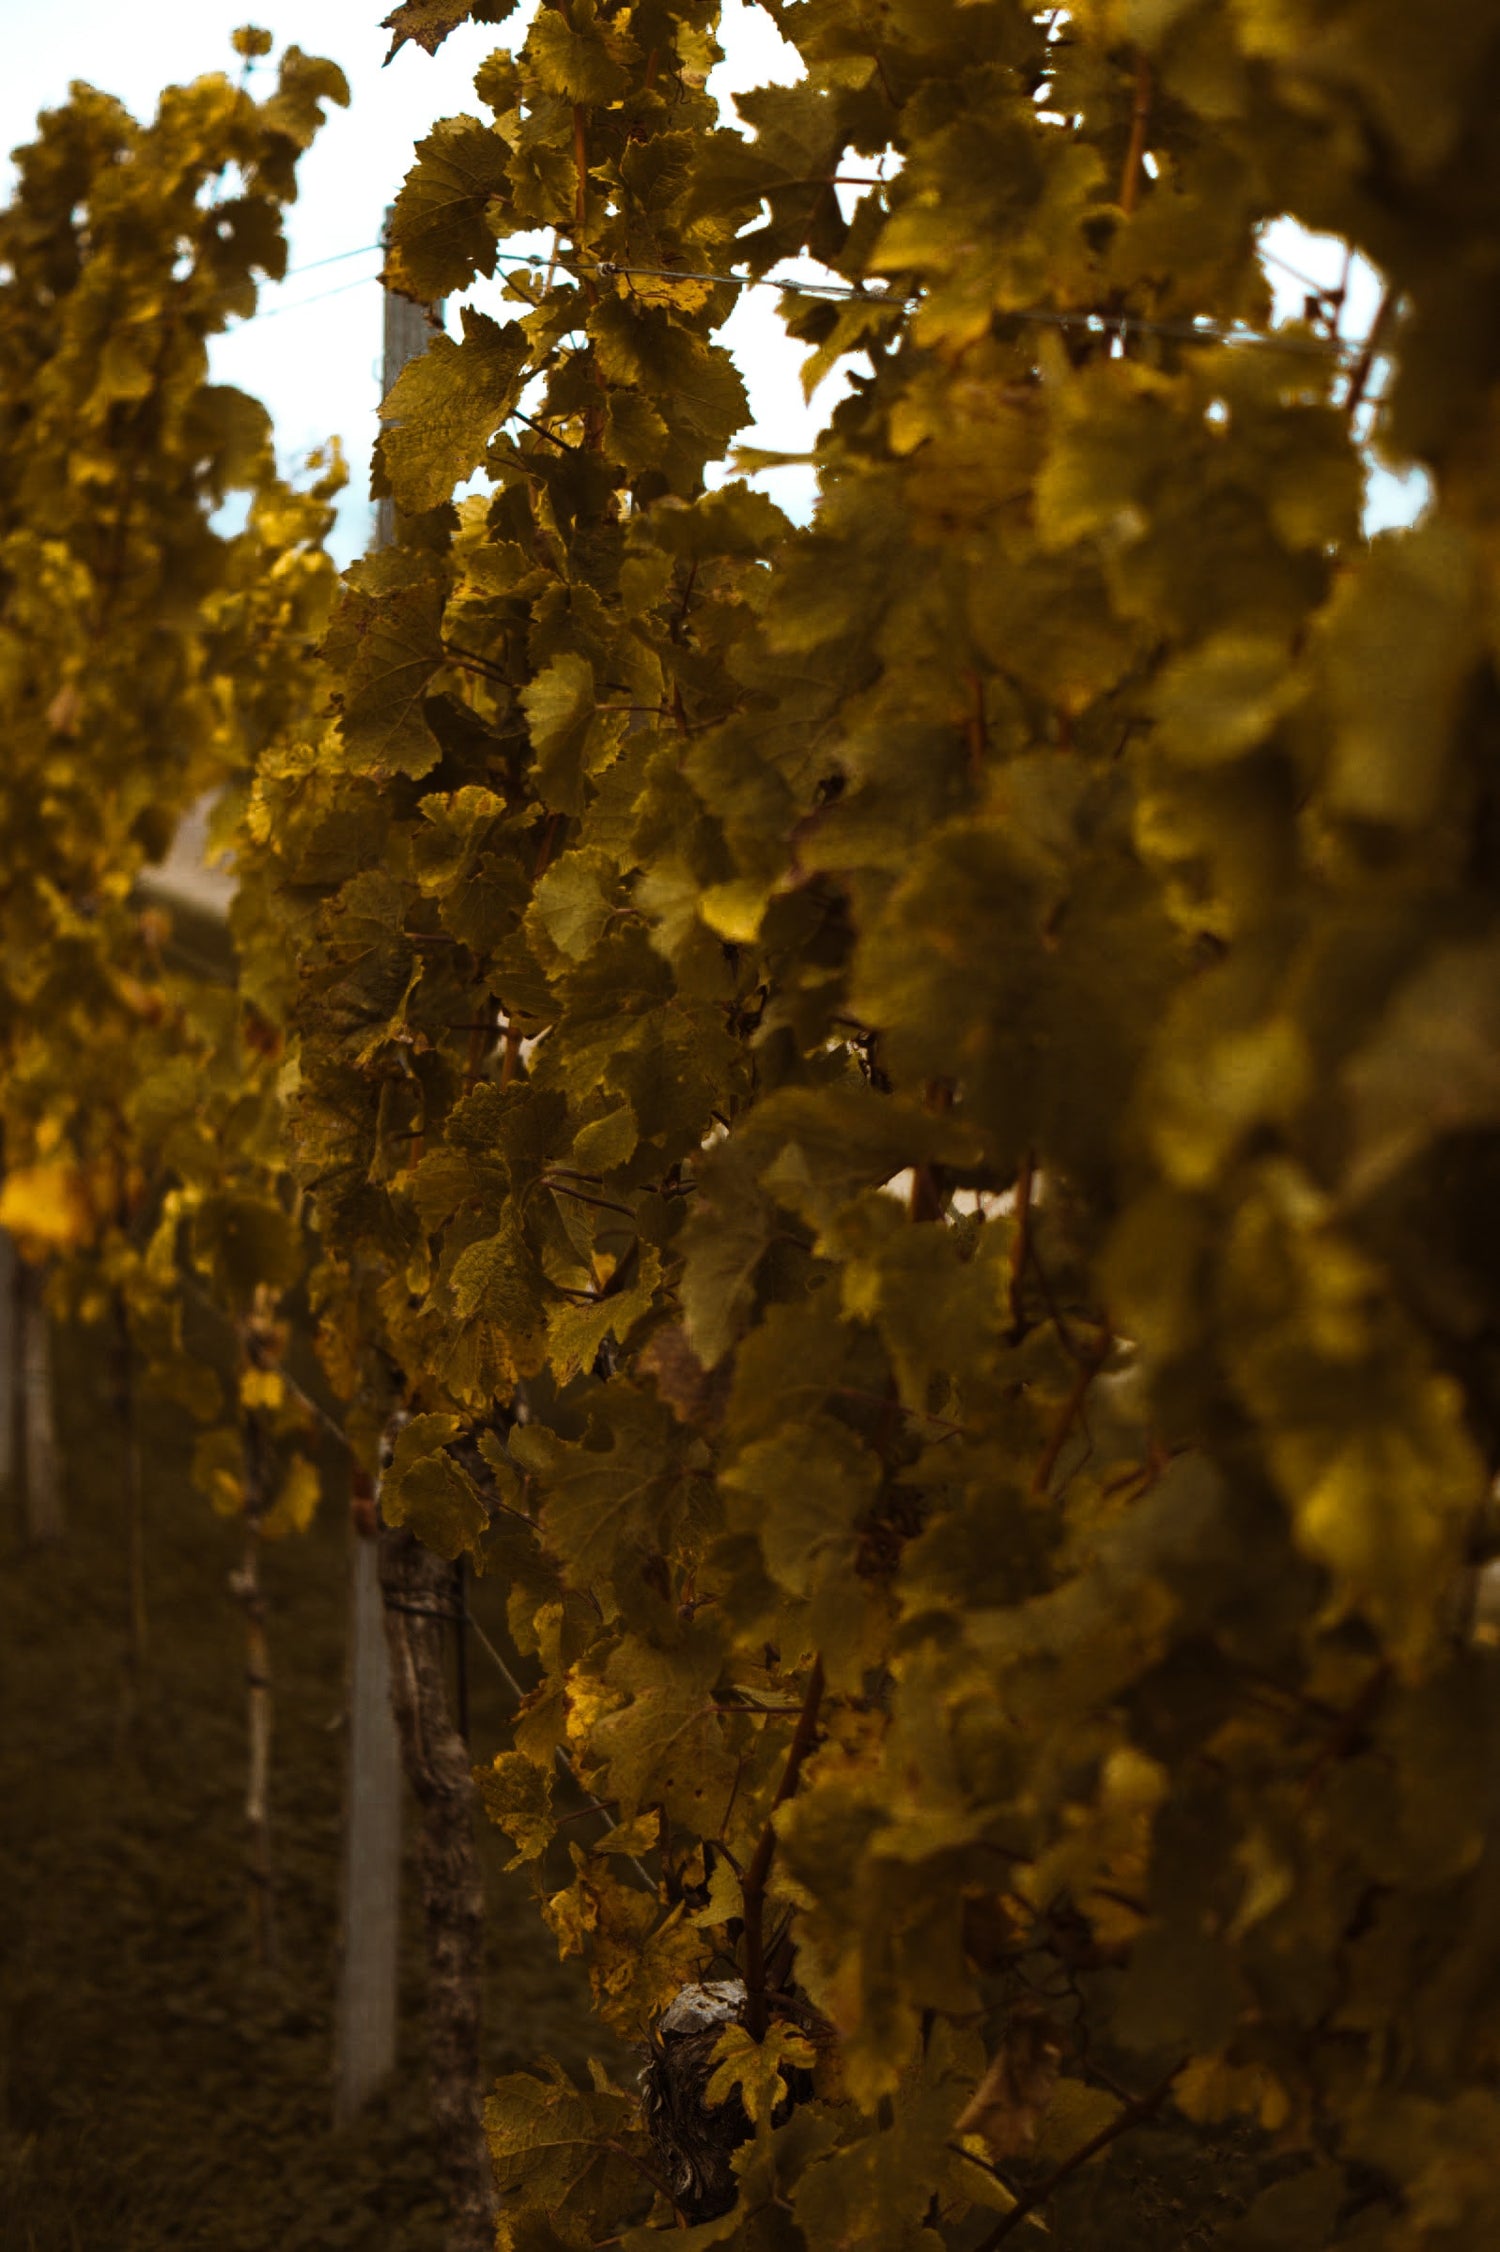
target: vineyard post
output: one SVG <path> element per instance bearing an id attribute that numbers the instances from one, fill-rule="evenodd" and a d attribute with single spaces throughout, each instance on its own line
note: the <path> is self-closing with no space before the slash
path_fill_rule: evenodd
<path id="1" fill-rule="evenodd" d="M 15 1292 L 17 1259 L 13 1240 L 7 1230 L 0 1230 L 0 1480 L 9 1485 L 15 1476 L 18 1457 L 15 1427 L 18 1397 L 17 1372 L 18 1327 Z"/>
<path id="2" fill-rule="evenodd" d="M 129 1310 L 122 1292 L 115 1291 L 113 1301 L 114 1338 L 112 1351 L 113 1401 L 125 1493 L 127 1524 L 127 1595 L 129 1638 L 129 1660 L 132 1676 L 138 1678 L 147 1658 L 149 1631 L 145 1578 L 144 1484 L 137 1412 L 135 1355 L 129 1325 Z"/>
<path id="3" fill-rule="evenodd" d="M 442 1659 L 446 1620 L 454 1615 L 451 1569 L 407 1534 L 382 1527 L 379 1536 L 379 1578 L 385 1613 L 383 1622 L 360 1619 L 359 1633 L 385 1633 L 390 1657 L 391 1703 L 408 1780 L 421 1806 L 421 1888 L 426 1950 L 427 2013 L 432 2111 L 450 2187 L 449 2252 L 478 2252 L 492 2241 L 494 2190 L 483 2130 L 481 2051 L 484 1901 L 473 1831 L 474 1795 L 466 1744 L 450 1713 Z M 425 311 L 390 289 L 385 300 L 385 391 L 388 395 L 403 368 L 425 350 L 431 333 Z M 385 496 L 377 502 L 376 544 L 385 547 L 397 539 L 396 501 Z"/>
<path id="4" fill-rule="evenodd" d="M 421 1807 L 420 1871 L 425 1938 L 430 2097 L 435 2131 L 450 2202 L 448 2252 L 488 2252 L 494 2232 L 494 2189 L 483 2124 L 482 2021 L 484 1894 L 474 1831 L 474 1789 L 468 1749 L 452 1718 L 445 1675 L 445 1628 L 456 1616 L 452 1567 L 405 1530 L 381 1527 L 379 1564 L 391 1658 L 392 1699 L 408 1779 Z"/>
<path id="5" fill-rule="evenodd" d="M 52 1347 L 50 1323 L 45 1304 L 46 1268 L 17 1256 L 13 1292 L 15 1395 L 12 1466 L 23 1497 L 26 1537 L 33 1546 L 60 1541 L 67 1530 L 52 1392 Z"/>
<path id="6" fill-rule="evenodd" d="M 431 333 L 423 308 L 389 287 L 384 291 L 382 396 L 388 396 L 404 368 L 425 351 Z M 395 543 L 397 526 L 394 499 L 388 495 L 376 501 L 375 546 L 383 549 Z M 388 208 L 382 233 L 382 240 L 388 242 L 392 214 Z"/>
<path id="7" fill-rule="evenodd" d="M 396 2061 L 401 1843 L 401 1758 L 391 1704 L 391 1680 L 378 1566 L 377 1524 L 371 1480 L 356 1467 L 351 1477 L 347 1751 L 341 1904 L 341 1950 L 336 2024 L 335 2123 L 342 2125 L 353 2119 L 393 2070 Z"/>
<path id="8" fill-rule="evenodd" d="M 391 1678 L 377 1556 L 377 1521 L 370 1484 L 356 1468 L 351 1499 L 347 1675 L 348 1723 L 335 2068 L 335 2120 L 342 2125 L 352 2119 L 393 2070 L 396 2061 L 401 1845 L 401 1754 L 391 1703 Z M 383 316 L 383 393 L 388 394 L 405 365 L 423 351 L 428 330 L 421 309 L 387 288 Z M 395 541 L 394 503 L 385 497 L 377 502 L 375 544 L 385 548 Z"/>
<path id="9" fill-rule="evenodd" d="M 256 1957 L 262 1969 L 274 1969 L 277 1955 L 269 1803 L 271 1742 L 274 1706 L 266 1618 L 266 1597 L 260 1569 L 263 1522 L 271 1503 L 269 1437 L 266 1414 L 259 1406 L 242 1406 L 243 1540 L 241 1563 L 230 1577 L 231 1592 L 242 1607 L 245 1619 L 248 1755 L 245 1806 L 247 1861 Z M 268 1363 L 269 1353 L 264 1320 L 257 1309 L 242 1327 L 242 1373 L 260 1373 Z"/>

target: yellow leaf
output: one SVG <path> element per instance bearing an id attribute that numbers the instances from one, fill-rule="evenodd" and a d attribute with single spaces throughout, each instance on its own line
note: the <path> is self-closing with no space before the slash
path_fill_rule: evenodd
<path id="1" fill-rule="evenodd" d="M 277 1410 L 282 1405 L 285 1397 L 285 1382 L 279 1370 L 249 1368 L 242 1373 L 239 1388 L 241 1405 L 247 1409 Z"/>
<path id="2" fill-rule="evenodd" d="M 206 1496 L 216 1516 L 232 1520 L 241 1514 L 245 1501 L 241 1440 L 238 1432 L 225 1425 L 200 1434 L 194 1449 L 192 1472 L 194 1485 Z"/>
<path id="3" fill-rule="evenodd" d="M 711 298 L 715 283 L 685 277 L 679 278 L 633 272 L 619 277 L 616 286 L 617 294 L 631 296 L 644 305 L 669 307 L 681 314 L 699 311 Z"/>
<path id="4" fill-rule="evenodd" d="M 290 1533 L 304 1533 L 309 1527 L 315 1514 L 321 1493 L 321 1483 L 315 1464 L 300 1455 L 293 1458 L 285 1480 L 274 1504 L 262 1520 L 260 1529 L 264 1538 L 278 1538 Z"/>
<path id="5" fill-rule="evenodd" d="M 767 905 L 766 889 L 762 884 L 744 880 L 712 885 L 701 895 L 700 910 L 703 921 L 718 935 L 735 943 L 750 944 L 757 938 Z"/>
<path id="6" fill-rule="evenodd" d="M 510 1868 L 542 1857 L 556 1832 L 556 1823 L 551 1813 L 552 1768 L 540 1765 L 515 1750 L 497 1753 L 489 1770 L 476 1769 L 476 1779 L 485 1808 L 491 1820 L 508 1835 L 517 1850 Z"/>
<path id="7" fill-rule="evenodd" d="M 1255 1829 L 1248 1832 L 1236 1848 L 1235 1858 L 1245 1872 L 1245 1889 L 1230 1931 L 1236 1940 L 1283 1905 L 1295 1889 L 1296 1871 L 1263 1829 Z"/>
<path id="8" fill-rule="evenodd" d="M 95 1224 L 80 1168 L 65 1160 L 17 1168 L 7 1175 L 0 1193 L 0 1226 L 12 1232 L 26 1252 L 74 1249 L 93 1235 Z"/>
<path id="9" fill-rule="evenodd" d="M 782 2073 L 789 2069 L 810 2069 L 816 2062 L 816 2053 L 806 2035 L 788 2023 L 773 2024 L 760 2044 L 742 2024 L 735 2023 L 727 2028 L 714 2048 L 715 2067 L 705 2090 L 705 2102 L 712 2107 L 723 2103 L 738 2085 L 745 2111 L 751 2123 L 772 2115 L 784 2094 Z"/>
<path id="10" fill-rule="evenodd" d="M 1234 2117 L 1256 2117 L 1265 2130 L 1272 2133 L 1289 2117 L 1290 2105 L 1285 2091 L 1275 2077 L 1260 2065 L 1234 2066 L 1220 2057 L 1198 2057 L 1190 2061 L 1174 2086 L 1173 2101 L 1186 2117 L 1202 2124 L 1213 2125 Z"/>

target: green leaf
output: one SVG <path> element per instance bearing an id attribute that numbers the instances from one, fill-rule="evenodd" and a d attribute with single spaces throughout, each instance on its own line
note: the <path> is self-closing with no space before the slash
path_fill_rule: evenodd
<path id="1" fill-rule="evenodd" d="M 1411 531 L 1380 536 L 1362 567 L 1347 574 L 1327 614 L 1321 654 L 1335 727 L 1328 791 L 1335 809 L 1349 816 L 1407 826 L 1429 819 L 1440 801 L 1461 703 L 1482 651 L 1475 558 L 1471 540 L 1450 523 L 1436 519 Z"/>
<path id="2" fill-rule="evenodd" d="M 417 146 L 417 160 L 398 195 L 390 223 L 388 271 L 392 284 L 426 305 L 470 286 L 476 274 L 494 274 L 496 240 L 485 219 L 486 206 L 509 188 L 507 145 L 492 129 L 469 115 L 440 120 Z M 434 13 L 444 16 L 452 11 L 434 0 Z"/>
<path id="3" fill-rule="evenodd" d="M 461 1321 L 477 1317 L 522 1331 L 536 1324 L 538 1278 L 535 1260 L 521 1229 L 519 1217 L 512 1208 L 499 1232 L 467 1245 L 456 1257 L 448 1279 L 454 1308 Z"/>
<path id="4" fill-rule="evenodd" d="M 524 332 L 513 323 L 503 327 L 481 312 L 463 308 L 463 343 L 435 334 L 424 353 L 405 368 L 380 409 L 384 428 L 382 452 L 397 507 L 416 514 L 439 506 L 481 462 L 491 437 L 515 405 L 529 349 Z"/>
<path id="5" fill-rule="evenodd" d="M 607 1174 L 628 1163 L 638 1144 L 638 1126 L 632 1106 L 626 1101 L 580 1129 L 575 1139 L 573 1153 L 576 1164 L 583 1171 Z"/>
<path id="6" fill-rule="evenodd" d="M 322 1493 L 321 1478 L 316 1465 L 303 1455 L 297 1454 L 292 1457 L 274 1503 L 261 1519 L 260 1529 L 262 1537 L 273 1539 L 306 1532 L 313 1522 Z"/>
<path id="7" fill-rule="evenodd" d="M 410 1418 L 399 1434 L 390 1465 L 380 1481 L 380 1504 L 383 1517 L 392 1526 L 407 1526 L 427 1547 L 450 1559 L 475 1548 L 488 1526 L 488 1513 L 472 1479 L 445 1449 L 461 1428 L 458 1417 L 432 1412 Z"/>
<path id="8" fill-rule="evenodd" d="M 443 591 L 438 581 L 424 577 L 356 609 L 358 643 L 347 677 L 342 729 L 349 756 L 376 770 L 394 770 L 419 778 L 436 763 L 440 748 L 423 714 L 428 684 L 445 661 L 442 643 Z"/>
<path id="9" fill-rule="evenodd" d="M 593 668 L 586 657 L 571 651 L 552 658 L 522 690 L 519 698 L 542 772 L 540 778 L 546 801 L 564 813 L 580 810 L 582 751 L 597 708 Z"/>
<path id="10" fill-rule="evenodd" d="M 193 1217 L 192 1250 L 195 1263 L 213 1278 L 215 1288 L 237 1305 L 246 1307 L 260 1285 L 268 1286 L 276 1295 L 292 1287 L 302 1271 L 303 1257 L 301 1231 L 287 1213 L 267 1195 L 227 1187 L 205 1196 Z"/>
<path id="11" fill-rule="evenodd" d="M 299 149 L 308 148 L 325 122 L 322 103 L 326 100 L 347 108 L 351 99 L 349 84 L 342 70 L 330 60 L 306 54 L 298 47 L 290 44 L 284 52 L 278 74 L 277 93 L 263 106 L 264 123 Z"/>
<path id="12" fill-rule="evenodd" d="M 568 15 L 546 10 L 536 20 L 528 42 L 527 55 L 542 88 L 570 103 L 587 106 L 615 102 L 625 91 L 628 81 L 621 57 L 634 51 L 627 37 L 598 18 L 592 0 L 576 0 Z"/>
<path id="13" fill-rule="evenodd" d="M 732 1347 L 753 1301 L 755 1275 L 771 1241 L 775 1216 L 766 1197 L 723 1166 L 705 1180 L 704 1191 L 684 1238 L 686 1264 L 680 1288 L 685 1330 L 691 1345 L 705 1369 L 713 1369 Z"/>
<path id="14" fill-rule="evenodd" d="M 1488 939 L 1475 944 L 1439 949 L 1400 987 L 1373 1036 L 1345 1068 L 1354 1124 L 1348 1182 L 1354 1196 L 1366 1196 L 1440 1138 L 1500 1124 L 1500 940 Z"/>
<path id="15" fill-rule="evenodd" d="M 382 27 L 393 32 L 392 44 L 385 59 L 388 64 L 407 41 L 414 41 L 432 56 L 451 33 L 466 21 L 494 24 L 503 23 L 514 11 L 518 0 L 403 0 L 382 22 Z"/>
<path id="16" fill-rule="evenodd" d="M 567 853 L 547 870 L 534 887 L 532 916 L 553 946 L 568 959 L 578 961 L 591 952 L 605 930 L 616 905 L 619 876 L 607 854 L 584 846 Z M 534 686 L 522 696 L 530 718 L 535 717 Z"/>
<path id="17" fill-rule="evenodd" d="M 636 1325 L 652 1310 L 662 1275 L 661 1259 L 649 1246 L 639 1253 L 634 1278 L 627 1288 L 609 1290 L 594 1301 L 555 1307 L 549 1312 L 547 1326 L 547 1353 L 556 1381 L 564 1384 L 580 1369 L 591 1369 L 601 1345 L 610 1336 L 623 1345 Z"/>
<path id="18" fill-rule="evenodd" d="M 633 2184 L 636 2210 L 641 2208 L 640 2177 L 614 2148 L 628 2129 L 634 2099 L 608 2086 L 579 2091 L 555 2065 L 547 2078 L 527 2072 L 505 2075 L 497 2082 L 485 2106 L 485 2132 L 498 2191 L 511 2205 L 523 2199 L 531 2211 L 557 2216 L 571 2209 L 619 2212 Z"/>
<path id="19" fill-rule="evenodd" d="M 647 1804 L 658 1804 L 694 1834 L 714 1834 L 735 1783 L 736 1763 L 726 1744 L 711 1696 L 723 1665 L 723 1648 L 712 1626 L 702 1623 L 686 1630 L 676 1646 L 661 1650 L 631 1639 L 623 1643 L 608 1663 L 606 1681 L 626 1702 L 596 1721 L 587 1734 L 587 1752 L 604 1763 L 609 1796 L 618 1801 L 624 1820 Z"/>
<path id="20" fill-rule="evenodd" d="M 529 1425 L 512 1435 L 511 1456 L 535 1477 L 540 1496 L 539 1521 L 545 1546 L 565 1563 L 574 1585 L 585 1586 L 612 1578 L 617 1562 L 627 1566 L 659 1544 L 665 1528 L 664 1511 L 678 1490 L 682 1474 L 671 1417 L 643 1395 L 621 1389 L 595 1409 L 584 1442 L 563 1441 L 540 1425 Z"/>
<path id="21" fill-rule="evenodd" d="M 753 2124 L 770 2117 L 785 2097 L 788 2071 L 809 2069 L 816 2061 L 816 2054 L 806 2035 L 793 2025 L 778 2023 L 769 2028 L 763 2041 L 758 2042 L 742 2024 L 729 2025 L 713 2048 L 713 2068 L 705 2090 L 705 2103 L 720 2106 L 738 2087 L 747 2117 Z"/>
<path id="22" fill-rule="evenodd" d="M 1191 766 L 1237 757 L 1266 739 L 1296 702 L 1301 689 L 1290 651 L 1276 637 L 1230 629 L 1181 657 L 1164 673 L 1155 698 L 1159 740 L 1169 756 Z"/>
<path id="23" fill-rule="evenodd" d="M 1322 2252 L 1333 2232 L 1346 2192 L 1342 2170 L 1330 2165 L 1316 2165 L 1306 2171 L 1268 2187 L 1244 2216 L 1231 2224 L 1223 2240 L 1226 2252 Z"/>
<path id="24" fill-rule="evenodd" d="M 825 1416 L 788 1422 L 776 1435 L 745 1447 L 722 1473 L 722 1482 L 735 1498 L 730 1523 L 756 1531 L 769 1572 L 790 1594 L 807 1595 L 821 1581 L 853 1569 L 855 1530 L 880 1485 L 880 1466 L 844 1426 Z"/>
<path id="25" fill-rule="evenodd" d="M 490 1767 L 477 1770 L 479 1790 L 487 1815 L 509 1836 L 517 1850 L 509 1866 L 513 1868 L 542 1857 L 557 1831 L 552 1811 L 552 1769 L 539 1766 L 519 1752 L 497 1753 Z"/>

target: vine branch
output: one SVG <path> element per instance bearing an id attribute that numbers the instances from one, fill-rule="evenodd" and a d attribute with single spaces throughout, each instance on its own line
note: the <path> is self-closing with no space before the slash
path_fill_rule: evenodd
<path id="1" fill-rule="evenodd" d="M 1153 75 L 1149 61 L 1144 53 L 1139 53 L 1137 63 L 1131 133 L 1123 170 L 1119 204 L 1127 218 L 1133 216 L 1137 207 L 1153 94 Z"/>
<path id="2" fill-rule="evenodd" d="M 1035 1169 L 1034 1153 L 1029 1149 L 1023 1154 L 1015 1187 L 1015 1209 L 1016 1231 L 1011 1250 L 1008 1284 L 1008 1298 L 1012 1342 L 1019 1342 L 1024 1334 L 1024 1277 L 1031 1251 L 1031 1224 Z"/>
<path id="3" fill-rule="evenodd" d="M 1089 1388 L 1106 1360 L 1114 1339 L 1107 1328 L 1081 1362 L 1075 1381 L 1033 1476 L 1032 1491 L 1037 1497 L 1046 1493 L 1064 1446 L 1083 1408 Z"/>
<path id="4" fill-rule="evenodd" d="M 776 1847 L 775 1813 L 796 1791 L 802 1767 L 814 1744 L 824 1687 L 824 1666 L 820 1655 L 814 1659 L 802 1707 L 782 1775 L 765 1827 L 742 1883 L 746 1973 L 746 2028 L 757 2043 L 763 2041 L 767 2030 L 767 2011 L 764 1928 L 765 1889 Z"/>
<path id="5" fill-rule="evenodd" d="M 1145 2122 L 1159 2110 L 1188 2061 L 1183 2058 L 1147 2095 L 1127 2104 L 1117 2117 L 1071 2154 L 1044 2181 L 1024 2193 L 977 2248 L 975 2252 L 993 2252 L 1034 2212 L 1047 2202 L 1065 2181 L 1126 2132 Z"/>
<path id="6" fill-rule="evenodd" d="M 1394 309 L 1395 291 L 1388 286 L 1382 296 L 1365 342 L 1351 375 L 1345 406 L 1346 419 L 1352 422 L 1363 402 L 1383 337 Z"/>

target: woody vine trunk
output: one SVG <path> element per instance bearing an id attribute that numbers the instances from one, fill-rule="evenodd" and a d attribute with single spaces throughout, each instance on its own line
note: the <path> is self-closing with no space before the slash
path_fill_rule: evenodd
<path id="1" fill-rule="evenodd" d="M 455 1617 L 453 1569 L 404 1530 L 383 1527 L 379 1535 L 379 1571 L 390 1657 L 390 1692 L 405 1773 L 420 1810 L 418 1859 L 426 1965 L 426 2003 L 430 2100 L 444 2192 L 449 2208 L 448 2252 L 488 2252 L 494 2233 L 494 2189 L 484 2134 L 481 2059 L 484 1942 L 484 1893 L 474 1836 L 476 1805 L 468 1750 L 451 1716 L 444 1655 Z"/>

